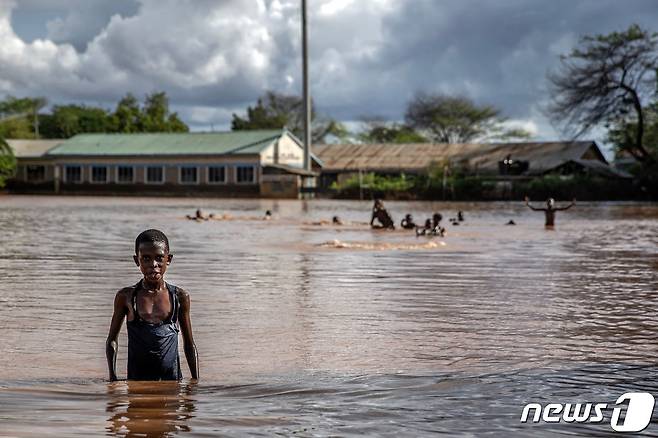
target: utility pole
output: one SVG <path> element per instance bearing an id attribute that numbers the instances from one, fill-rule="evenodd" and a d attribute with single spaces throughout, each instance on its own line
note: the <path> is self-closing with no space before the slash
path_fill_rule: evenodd
<path id="1" fill-rule="evenodd" d="M 309 89 L 308 64 L 308 46 L 307 23 L 307 15 L 306 0 L 301 0 L 301 9 L 302 15 L 301 19 L 302 27 L 302 53 L 303 87 L 304 134 L 304 152 L 303 159 L 304 168 L 307 172 L 311 170 L 311 155 L 310 151 L 311 139 L 311 101 Z"/>

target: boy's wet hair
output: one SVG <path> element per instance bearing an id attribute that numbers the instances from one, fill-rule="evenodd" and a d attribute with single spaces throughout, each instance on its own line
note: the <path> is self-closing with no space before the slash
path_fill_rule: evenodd
<path id="1" fill-rule="evenodd" d="M 135 241 L 135 254 L 137 255 L 139 250 L 139 246 L 143 243 L 163 244 L 167 252 L 169 252 L 169 244 L 168 239 L 165 234 L 161 231 L 156 229 L 150 229 L 142 232 L 138 235 Z"/>

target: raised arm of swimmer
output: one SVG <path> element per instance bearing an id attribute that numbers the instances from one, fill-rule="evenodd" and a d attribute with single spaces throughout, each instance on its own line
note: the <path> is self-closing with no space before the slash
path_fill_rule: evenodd
<path id="1" fill-rule="evenodd" d="M 527 196 L 523 199 L 525 199 L 525 205 L 529 207 L 531 210 L 538 211 L 545 211 L 545 209 L 541 208 L 537 208 L 530 205 L 529 203 L 529 199 Z"/>
<path id="2" fill-rule="evenodd" d="M 177 292 L 180 304 L 179 317 L 179 322 L 184 344 L 184 351 L 191 375 L 192 379 L 198 379 L 199 377 L 198 352 L 193 338 L 190 314 L 190 297 L 188 293 L 181 288 L 177 288 Z"/>
<path id="3" fill-rule="evenodd" d="M 555 208 L 556 211 L 562 211 L 566 210 L 570 208 L 576 204 L 576 199 L 574 198 L 570 204 L 564 207 L 560 208 Z"/>

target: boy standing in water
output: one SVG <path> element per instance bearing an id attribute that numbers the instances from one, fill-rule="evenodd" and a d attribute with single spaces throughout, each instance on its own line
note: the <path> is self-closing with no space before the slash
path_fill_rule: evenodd
<path id="1" fill-rule="evenodd" d="M 574 198 L 569 205 L 561 208 L 555 207 L 555 202 L 553 198 L 549 198 L 546 202 L 546 208 L 538 208 L 534 207 L 529 204 L 529 199 L 526 195 L 525 199 L 525 203 L 531 210 L 536 211 L 545 211 L 545 227 L 550 228 L 554 227 L 555 213 L 557 211 L 563 211 L 568 209 L 575 205 L 576 200 Z"/>
<path id="2" fill-rule="evenodd" d="M 114 311 L 106 344 L 106 353 L 110 381 L 117 381 L 116 360 L 118 349 L 117 338 L 125 317 L 128 333 L 128 380 L 180 380 L 182 376 L 178 351 L 178 332 L 182 331 L 185 355 L 193 379 L 198 379 L 199 374 L 197 350 L 193 339 L 190 314 L 190 298 L 188 292 L 164 282 L 164 275 L 173 257 L 169 252 L 169 241 L 162 231 L 151 229 L 140 233 L 135 242 L 135 254 L 133 258 L 144 277 L 135 285 L 117 291 L 114 302 Z"/>

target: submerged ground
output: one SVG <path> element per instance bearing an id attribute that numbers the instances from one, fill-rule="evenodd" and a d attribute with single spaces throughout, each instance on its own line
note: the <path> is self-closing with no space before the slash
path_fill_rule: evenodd
<path id="1" fill-rule="evenodd" d="M 121 435 L 274 435 L 316 436 L 361 434 L 418 436 L 442 431 L 453 435 L 505 435 L 612 434 L 609 421 L 598 424 L 520 424 L 522 407 L 531 402 L 606 402 L 611 404 L 626 391 L 658 392 L 657 342 L 658 204 L 584 203 L 557 215 L 556 230 L 544 230 L 542 214 L 530 211 L 521 203 L 386 203 L 397 224 L 408 211 L 419 221 L 439 210 L 449 234 L 444 238 L 417 237 L 410 231 L 381 232 L 368 230 L 371 203 L 355 201 L 292 201 L 0 196 L 0 330 L 0 436 L 30 436 L 48 433 L 62 436 Z M 174 261 L 166 278 L 191 292 L 193 326 L 201 362 L 201 382 L 177 384 L 107 383 L 104 348 L 115 290 L 138 281 L 139 273 L 131 258 L 136 234 L 154 226 L 169 235 Z M 198 207 L 231 218 L 202 222 L 184 219 Z M 120 338 L 119 371 L 125 377 L 126 342 L 125 327 Z M 348 224 L 341 226 L 319 224 L 336 214 Z M 455 227 L 447 221 L 463 209 L 466 221 Z M 274 220 L 260 221 L 266 209 L 273 210 Z M 644 433 L 658 435 L 658 425 L 652 423 Z"/>

